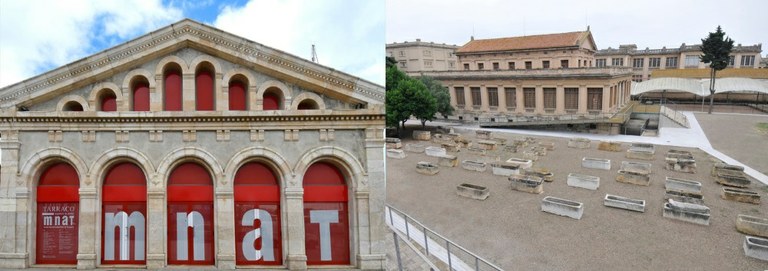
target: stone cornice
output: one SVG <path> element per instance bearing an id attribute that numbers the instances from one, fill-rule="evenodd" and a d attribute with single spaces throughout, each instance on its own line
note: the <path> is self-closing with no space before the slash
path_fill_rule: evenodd
<path id="1" fill-rule="evenodd" d="M 97 74 L 107 73 L 118 67 L 134 62 L 139 58 L 148 56 L 155 52 L 187 46 L 201 46 L 213 50 L 219 50 L 244 60 L 270 68 L 281 70 L 300 80 L 313 80 L 315 85 L 335 90 L 343 95 L 354 96 L 358 99 L 371 103 L 384 104 L 384 88 L 364 80 L 260 44 L 190 20 L 186 19 L 104 51 L 10 86 L 0 89 L 0 103 L 4 107 L 20 103 L 19 99 L 42 96 L 40 90 L 44 92 L 67 87 Z"/>

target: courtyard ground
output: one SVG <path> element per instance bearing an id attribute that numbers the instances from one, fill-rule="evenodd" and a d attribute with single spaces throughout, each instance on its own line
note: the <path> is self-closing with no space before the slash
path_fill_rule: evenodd
<path id="1" fill-rule="evenodd" d="M 704 131 L 712 146 L 714 148 L 751 167 L 767 175 L 768 175 L 768 131 L 762 130 L 758 128 L 758 123 L 768 123 L 768 115 L 715 114 L 695 113 L 696 118 Z"/>

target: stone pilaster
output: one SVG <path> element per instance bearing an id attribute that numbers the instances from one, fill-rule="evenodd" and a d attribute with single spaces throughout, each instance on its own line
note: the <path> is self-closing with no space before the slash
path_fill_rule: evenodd
<path id="1" fill-rule="evenodd" d="M 305 270 L 307 267 L 307 259 L 305 245 L 304 215 L 303 204 L 303 187 L 287 187 L 285 190 L 285 207 L 286 213 L 284 224 L 286 229 L 285 231 L 288 245 L 284 250 L 287 255 L 286 262 L 287 267 L 291 270 Z M 301 184 L 302 180 L 293 180 L 294 183 Z M 298 179 L 299 176 L 294 177 Z"/>
<path id="2" fill-rule="evenodd" d="M 18 140 L 18 131 L 9 130 L 0 132 L 1 136 L 0 141 L 0 149 L 2 153 L 2 167 L 0 167 L 0 268 L 24 268 L 28 266 L 27 261 L 28 257 L 26 244 L 27 232 L 27 202 L 28 198 L 27 188 L 23 186 L 23 183 L 17 182 L 17 174 L 19 163 L 19 153 L 21 144 Z M 24 191 L 21 195 L 17 194 L 17 190 Z"/>
<path id="3" fill-rule="evenodd" d="M 79 189 L 80 203 L 79 201 L 78 242 L 77 267 L 79 269 L 95 269 L 97 260 L 96 253 L 97 246 L 96 243 L 100 241 L 100 235 L 96 230 L 98 202 L 95 189 L 88 187 L 82 187 Z"/>
<path id="4" fill-rule="evenodd" d="M 155 87 L 150 87 L 150 111 L 164 111 L 164 106 L 163 102 L 164 100 L 164 93 L 163 74 L 156 74 L 154 79 L 155 81 Z M 147 79 L 150 80 L 152 79 Z"/>
<path id="5" fill-rule="evenodd" d="M 611 89 L 610 85 L 604 85 L 602 91 L 602 108 L 601 113 L 606 113 L 610 112 L 611 105 L 610 94 L 611 93 L 610 89 Z"/>
<path id="6" fill-rule="evenodd" d="M 564 85 L 560 84 L 556 86 L 556 105 L 555 114 L 564 114 L 565 112 L 565 107 L 564 109 L 565 104 L 565 100 Z"/>
<path id="7" fill-rule="evenodd" d="M 148 191 L 147 206 L 147 250 L 146 265 L 149 270 L 160 269 L 165 266 L 166 258 L 165 253 L 167 228 L 165 226 L 165 219 L 163 215 L 165 207 L 165 194 L 162 188 L 158 188 L 152 187 L 152 189 Z M 163 181 L 156 179 L 161 177 L 153 176 L 154 181 Z"/>
<path id="8" fill-rule="evenodd" d="M 189 111 L 196 111 L 196 104 L 195 73 L 186 73 L 182 75 L 182 111 L 188 112 Z"/>
<path id="9" fill-rule="evenodd" d="M 516 90 L 516 108 L 515 112 L 520 114 L 525 113 L 523 87 L 522 85 L 517 85 Z"/>
<path id="10" fill-rule="evenodd" d="M 538 114 L 542 114 L 545 112 L 544 107 L 544 98 L 543 89 L 541 85 L 536 85 L 535 90 L 535 108 L 534 113 Z"/>
<path id="11" fill-rule="evenodd" d="M 216 111 L 227 111 L 229 108 L 228 101 L 229 103 L 228 82 L 223 82 L 223 74 L 219 71 L 217 71 L 214 76 L 215 76 L 214 83 L 214 107 Z"/>
<path id="12" fill-rule="evenodd" d="M 499 85 L 498 87 L 497 85 L 498 105 L 498 112 L 507 112 L 506 93 L 506 91 L 503 85 Z"/>
<path id="13" fill-rule="evenodd" d="M 366 138 L 367 176 L 357 176 L 364 178 L 358 187 L 354 194 L 357 211 L 357 218 L 358 244 L 357 256 L 358 268 L 365 270 L 380 270 L 386 268 L 386 254 L 385 236 L 387 232 L 384 220 L 384 214 L 386 183 L 385 178 L 386 171 L 384 149 L 385 142 L 382 132 L 379 138 Z"/>
<path id="14" fill-rule="evenodd" d="M 587 112 L 587 90 L 586 85 L 581 85 L 579 86 L 578 95 L 578 109 L 577 113 L 582 114 L 586 114 Z"/>
<path id="15" fill-rule="evenodd" d="M 489 100 L 487 88 L 485 85 L 481 85 L 480 88 L 481 100 L 480 107 L 480 111 L 484 112 L 488 112 L 489 110 Z"/>
<path id="16" fill-rule="evenodd" d="M 217 268 L 231 270 L 235 269 L 235 241 L 234 218 L 234 206 L 233 191 L 216 191 L 215 195 L 216 199 L 216 210 L 217 222 L 216 228 L 217 238 L 216 251 L 217 249 L 216 258 Z"/>

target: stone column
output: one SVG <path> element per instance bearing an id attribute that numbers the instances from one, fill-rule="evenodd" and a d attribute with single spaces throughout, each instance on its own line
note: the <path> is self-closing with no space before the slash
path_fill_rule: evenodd
<path id="1" fill-rule="evenodd" d="M 525 113 L 524 101 L 523 92 L 523 87 L 521 84 L 516 86 L 516 108 L 515 112 L 518 113 Z"/>
<path id="2" fill-rule="evenodd" d="M 218 111 L 226 111 L 229 109 L 228 106 L 229 98 L 228 100 L 229 94 L 229 87 L 227 83 L 223 82 L 223 74 L 218 71 L 215 75 L 214 86 L 215 108 Z"/>
<path id="3" fill-rule="evenodd" d="M 535 88 L 535 108 L 534 113 L 539 114 L 543 114 L 544 112 L 544 106 L 543 89 L 541 85 L 536 85 Z"/>
<path id="4" fill-rule="evenodd" d="M 581 114 L 585 114 L 588 112 L 587 107 L 587 90 L 586 85 L 580 85 L 579 87 L 578 100 L 578 109 L 577 113 Z"/>
<path id="5" fill-rule="evenodd" d="M 561 83 L 556 86 L 556 105 L 555 114 L 563 114 L 565 113 L 564 102 L 564 87 Z"/>
<path id="6" fill-rule="evenodd" d="M 155 88 L 150 87 L 149 92 L 150 90 L 150 111 L 164 111 L 163 105 L 164 95 L 163 74 L 155 74 Z"/>
<path id="7" fill-rule="evenodd" d="M 497 111 L 500 112 L 507 112 L 506 93 L 505 87 L 502 85 L 498 85 L 497 88 L 498 102 L 498 106 Z"/>
<path id="8" fill-rule="evenodd" d="M 182 111 L 195 111 L 196 107 L 195 100 L 196 102 L 195 83 L 195 73 L 186 73 L 182 75 Z"/>
<path id="9" fill-rule="evenodd" d="M 455 108 L 457 109 L 461 109 L 458 107 L 457 99 L 454 86 L 451 84 L 449 85 L 447 85 L 448 90 L 450 99 L 450 105 Z"/>
<path id="10" fill-rule="evenodd" d="M 28 197 L 29 195 L 27 187 L 21 186 L 23 182 L 17 179 L 16 173 L 18 170 L 20 143 L 18 140 L 18 131 L 2 131 L 0 139 L 0 149 L 2 153 L 2 167 L 0 167 L 0 268 L 24 268 L 28 267 L 28 263 L 29 253 L 27 244 L 28 216 L 29 210 Z"/>
<path id="11" fill-rule="evenodd" d="M 216 221 L 215 225 L 216 231 L 216 251 L 216 264 L 218 269 L 235 270 L 235 248 L 234 211 L 234 206 L 233 191 L 228 189 L 223 189 L 215 191 L 216 209 Z"/>
<path id="12" fill-rule="evenodd" d="M 303 208 L 303 187 L 287 187 L 285 190 L 285 221 L 286 229 L 284 238 L 287 238 L 287 248 L 284 248 L 284 252 L 287 254 L 286 263 L 287 267 L 291 270 L 303 270 L 307 269 L 307 259 L 305 247 L 304 211 Z M 294 180 L 288 181 L 295 183 L 302 184 L 302 181 L 297 175 Z"/>
<path id="13" fill-rule="evenodd" d="M 95 269 L 97 260 L 96 257 L 96 243 L 101 241 L 100 235 L 96 230 L 98 202 L 96 195 L 96 189 L 91 187 L 81 187 L 79 190 L 79 202 L 78 243 L 77 266 L 78 269 Z"/>
<path id="14" fill-rule="evenodd" d="M 610 110 L 610 85 L 604 85 L 602 91 L 602 108 L 601 112 L 604 113 L 608 113 Z"/>
<path id="15" fill-rule="evenodd" d="M 147 209 L 147 252 L 146 263 L 147 269 L 153 270 L 160 269 L 165 267 L 166 257 L 165 251 L 167 235 L 167 231 L 164 214 L 166 206 L 165 198 L 165 194 L 162 187 L 148 186 Z M 162 177 L 152 176 L 151 183 L 163 182 Z"/>
<path id="16" fill-rule="evenodd" d="M 356 185 L 354 195 L 357 215 L 356 228 L 352 230 L 356 232 L 358 246 L 356 258 L 359 268 L 363 270 L 382 270 L 386 268 L 386 259 L 385 240 L 388 230 L 384 220 L 384 212 L 386 196 L 385 163 L 384 148 L 385 144 L 383 133 L 377 132 L 377 128 L 368 128 L 366 132 L 367 136 L 365 144 L 366 150 L 366 163 L 368 172 L 367 176 L 358 173 L 354 175 L 360 180 L 355 180 Z"/>
<path id="17" fill-rule="evenodd" d="M 481 100 L 481 104 L 480 111 L 485 112 L 489 112 L 489 100 L 487 88 L 485 85 L 481 85 L 480 88 Z"/>
<path id="18" fill-rule="evenodd" d="M 473 108 L 473 104 L 471 94 L 471 89 L 466 85 L 463 86 L 464 91 L 465 103 L 465 110 L 470 111 L 470 112 L 474 110 Z"/>

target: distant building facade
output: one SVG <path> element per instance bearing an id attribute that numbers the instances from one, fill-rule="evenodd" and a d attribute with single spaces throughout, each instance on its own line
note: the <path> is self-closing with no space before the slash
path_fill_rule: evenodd
<path id="1" fill-rule="evenodd" d="M 388 57 L 392 57 L 397 61 L 397 65 L 400 70 L 412 75 L 424 71 L 444 71 L 457 69 L 457 58 L 454 51 L 460 47 L 455 45 L 439 44 L 432 42 L 424 42 L 417 38 L 415 42 L 407 42 L 386 44 L 386 52 Z"/>
<path id="2" fill-rule="evenodd" d="M 602 67 L 616 66 L 625 67 L 631 67 L 633 72 L 631 77 L 633 81 L 640 82 L 651 79 L 653 71 L 668 69 L 706 69 L 708 65 L 700 61 L 700 56 L 702 52 L 699 45 L 687 45 L 684 43 L 678 48 L 672 48 L 650 49 L 638 50 L 636 44 L 620 45 L 618 49 L 612 48 L 598 50 L 595 54 L 595 67 Z M 762 60 L 761 53 L 761 44 L 746 46 L 738 44 L 732 50 L 728 68 L 759 68 Z"/>

